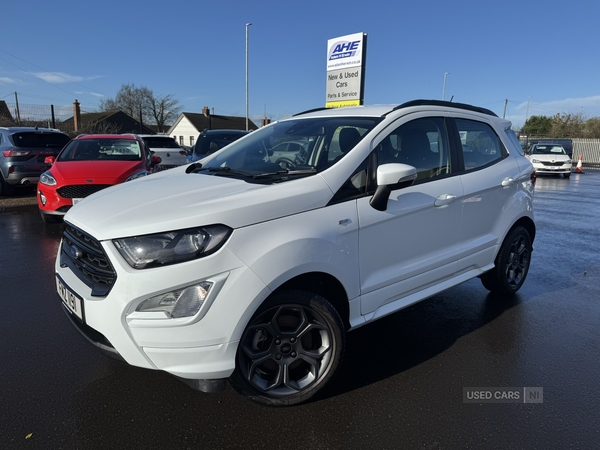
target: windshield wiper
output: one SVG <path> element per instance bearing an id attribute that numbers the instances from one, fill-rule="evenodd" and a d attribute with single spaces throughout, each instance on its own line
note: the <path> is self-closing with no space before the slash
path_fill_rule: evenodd
<path id="1" fill-rule="evenodd" d="M 279 176 L 300 175 L 311 174 L 316 173 L 316 168 L 311 168 L 309 169 L 294 170 L 284 169 L 280 170 L 276 172 L 257 174 L 252 177 L 256 179 Z"/>

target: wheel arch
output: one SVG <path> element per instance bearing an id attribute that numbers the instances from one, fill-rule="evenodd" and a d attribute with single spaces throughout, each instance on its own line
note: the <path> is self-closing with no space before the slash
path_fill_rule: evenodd
<path id="1" fill-rule="evenodd" d="M 529 217 L 525 216 L 516 221 L 513 225 L 509 231 L 508 229 L 507 236 L 515 227 L 521 226 L 526 229 L 530 236 L 532 244 L 535 238 L 536 232 L 536 227 L 534 221 Z"/>
<path id="2" fill-rule="evenodd" d="M 346 331 L 348 331 L 350 327 L 349 319 L 350 311 L 347 293 L 342 284 L 338 279 L 329 274 L 321 272 L 311 272 L 295 276 L 278 287 L 273 293 L 279 292 L 285 290 L 298 290 L 311 291 L 324 297 L 336 309 L 344 324 Z M 268 297 L 265 301 L 269 301 Z"/>

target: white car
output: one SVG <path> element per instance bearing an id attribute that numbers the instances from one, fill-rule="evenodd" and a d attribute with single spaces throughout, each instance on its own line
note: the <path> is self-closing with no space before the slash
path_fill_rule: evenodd
<path id="1" fill-rule="evenodd" d="M 148 147 L 152 155 L 160 157 L 162 162 L 156 166 L 156 170 L 160 171 L 187 164 L 188 160 L 188 152 L 178 144 L 172 137 L 164 135 L 139 135 L 144 141 Z"/>
<path id="2" fill-rule="evenodd" d="M 65 229 L 55 265 L 57 287 L 64 309 L 73 324 L 96 347 L 135 366 L 169 372 L 200 391 L 223 391 L 227 378 L 242 393 L 259 402 L 272 405 L 294 405 L 308 400 L 334 376 L 344 353 L 346 333 L 470 279 L 480 277 L 485 287 L 507 297 L 517 292 L 527 276 L 536 231 L 533 214 L 535 171 L 524 155 L 509 122 L 484 109 L 457 103 L 418 100 L 402 104 L 314 110 L 260 128 L 198 162 L 103 190 L 79 202 L 65 215 Z M 272 149 L 284 141 L 310 142 L 305 156 L 282 169 Z"/>
<path id="3" fill-rule="evenodd" d="M 561 145 L 553 144 L 536 144 L 531 147 L 528 158 L 532 163 L 535 169 L 538 174 L 563 174 L 565 178 L 569 178 L 572 170 L 572 159 Z"/>

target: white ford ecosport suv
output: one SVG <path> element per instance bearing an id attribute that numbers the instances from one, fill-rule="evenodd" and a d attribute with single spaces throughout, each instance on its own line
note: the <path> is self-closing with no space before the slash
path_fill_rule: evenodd
<path id="1" fill-rule="evenodd" d="M 55 263 L 57 288 L 68 317 L 80 332 L 98 348 L 135 366 L 166 371 L 204 392 L 219 392 L 228 378 L 237 390 L 266 405 L 292 405 L 308 400 L 334 376 L 344 353 L 345 333 L 472 278 L 480 277 L 485 287 L 502 295 L 514 295 L 527 277 L 535 234 L 532 204 L 535 174 L 508 122 L 485 109 L 448 102 L 418 100 L 402 104 L 314 110 L 265 126 L 198 162 L 102 190 L 78 203 L 66 215 L 64 233 Z M 303 158 L 281 165 L 272 149 L 287 141 L 305 144 Z"/>

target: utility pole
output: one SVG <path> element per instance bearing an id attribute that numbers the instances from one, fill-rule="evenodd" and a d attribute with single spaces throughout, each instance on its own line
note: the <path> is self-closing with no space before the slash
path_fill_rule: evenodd
<path id="1" fill-rule="evenodd" d="M 249 129 L 249 117 L 248 102 L 249 104 L 248 97 L 248 32 L 249 28 L 252 24 L 247 22 L 246 27 L 246 131 L 250 130 Z"/>
<path id="2" fill-rule="evenodd" d="M 508 102 L 508 99 L 505 99 L 505 103 L 503 117 L 504 119 L 506 115 L 507 106 Z"/>
<path id="3" fill-rule="evenodd" d="M 19 109 L 18 96 L 16 90 L 15 93 L 15 98 L 16 108 L 17 124 L 20 124 L 20 113 Z"/>

